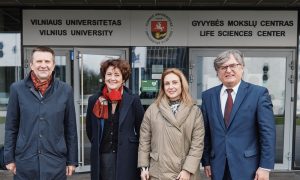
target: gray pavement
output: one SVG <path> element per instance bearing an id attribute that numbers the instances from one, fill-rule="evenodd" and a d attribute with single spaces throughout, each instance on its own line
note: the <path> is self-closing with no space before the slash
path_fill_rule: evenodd
<path id="1" fill-rule="evenodd" d="M 271 180 L 300 180 L 300 171 L 274 171 L 276 172 L 271 172 L 270 179 Z M 69 176 L 68 180 L 90 180 L 90 173 L 77 173 L 70 177 Z M 12 176 L 9 172 L 5 171 L 0 171 L 0 180 L 13 180 Z M 203 171 L 201 171 L 201 180 L 209 180 L 209 179 L 203 176 Z M 124 178 L 125 180 L 127 179 L 125 178 Z"/>

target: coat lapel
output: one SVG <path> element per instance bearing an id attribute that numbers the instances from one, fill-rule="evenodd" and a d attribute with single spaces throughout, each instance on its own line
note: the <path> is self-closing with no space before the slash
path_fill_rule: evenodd
<path id="1" fill-rule="evenodd" d="M 181 125 L 185 122 L 187 118 L 190 114 L 191 108 L 193 107 L 189 106 L 185 105 L 186 104 L 181 103 L 179 107 L 178 111 L 175 115 L 175 118 L 179 128 L 180 126 L 181 128 Z"/>
<path id="2" fill-rule="evenodd" d="M 176 120 L 174 115 L 171 110 L 171 109 L 168 104 L 168 100 L 167 102 L 166 97 L 163 97 L 160 102 L 159 105 L 159 110 L 164 118 L 171 124 L 180 130 L 179 125 Z"/>
<path id="3" fill-rule="evenodd" d="M 166 97 L 163 97 L 159 105 L 159 109 L 162 115 L 165 119 L 167 121 L 179 130 L 181 131 L 181 125 L 185 122 L 187 117 L 188 117 L 190 113 L 189 113 L 191 109 L 191 106 L 188 106 L 182 103 L 180 105 L 178 111 L 175 116 L 171 109 L 169 103 L 168 105 L 168 101 Z"/>
<path id="4" fill-rule="evenodd" d="M 216 115 L 217 115 L 217 119 L 218 119 L 220 124 L 225 131 L 226 129 L 224 119 L 222 114 L 222 110 L 221 105 L 220 96 L 222 85 L 218 85 L 220 86 L 217 86 L 214 93 L 216 94 L 212 96 L 211 95 L 212 101 L 212 107 L 216 107 L 212 110 L 214 110 Z"/>
<path id="5" fill-rule="evenodd" d="M 241 83 L 239 87 L 238 92 L 235 99 L 232 110 L 230 116 L 230 121 L 228 126 L 229 128 L 232 123 L 232 121 L 233 121 L 236 114 L 240 106 L 247 94 L 248 90 L 248 84 L 243 81 L 241 81 Z"/>
<path id="6" fill-rule="evenodd" d="M 130 107 L 131 103 L 132 105 L 133 99 L 130 94 L 126 91 L 124 89 L 123 94 L 122 101 L 121 101 L 119 121 L 119 127 L 122 124 L 131 106 Z"/>

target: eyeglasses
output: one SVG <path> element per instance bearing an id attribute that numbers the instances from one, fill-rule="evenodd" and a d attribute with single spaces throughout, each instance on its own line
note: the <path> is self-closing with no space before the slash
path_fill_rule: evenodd
<path id="1" fill-rule="evenodd" d="M 232 71 L 236 70 L 239 65 L 242 65 L 240 64 L 230 64 L 226 66 L 220 66 L 219 69 L 220 70 L 224 72 L 228 69 L 228 67 L 232 70 L 234 70 Z"/>

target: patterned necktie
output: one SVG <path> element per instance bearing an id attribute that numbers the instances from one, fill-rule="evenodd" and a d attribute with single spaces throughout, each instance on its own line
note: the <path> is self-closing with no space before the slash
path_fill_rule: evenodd
<path id="1" fill-rule="evenodd" d="M 230 120 L 230 114 L 232 110 L 233 104 L 233 100 L 231 94 L 231 92 L 234 90 L 230 89 L 226 89 L 228 96 L 226 103 L 224 114 L 224 118 L 226 127 L 228 127 Z"/>

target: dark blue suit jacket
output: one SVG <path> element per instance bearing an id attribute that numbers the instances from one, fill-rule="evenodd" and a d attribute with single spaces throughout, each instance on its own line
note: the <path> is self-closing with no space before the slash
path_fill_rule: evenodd
<path id="1" fill-rule="evenodd" d="M 203 166 L 211 165 L 212 171 L 213 180 L 222 180 L 224 173 L 225 162 L 227 157 L 227 159 L 232 179 L 236 179 L 251 180 L 255 177 L 255 173 L 258 167 L 270 169 L 274 169 L 275 147 L 275 139 L 276 135 L 275 128 L 275 121 L 272 108 L 273 106 L 267 89 L 256 85 L 241 81 L 234 103 L 230 118 L 230 125 L 226 128 L 221 108 L 220 97 L 220 92 L 223 85 L 220 85 L 203 92 L 201 109 L 202 109 L 205 125 L 205 146 L 202 160 Z"/>

